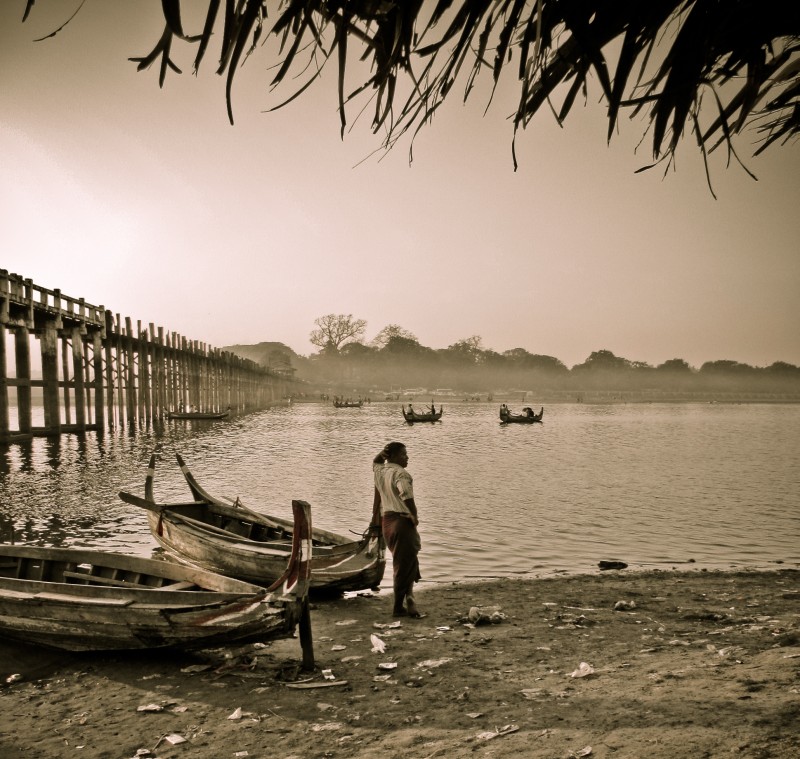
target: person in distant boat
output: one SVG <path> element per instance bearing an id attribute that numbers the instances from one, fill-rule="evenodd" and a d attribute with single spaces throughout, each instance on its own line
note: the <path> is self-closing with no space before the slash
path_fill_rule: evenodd
<path id="1" fill-rule="evenodd" d="M 430 410 L 431 414 L 435 415 L 436 413 L 435 405 L 432 401 L 430 408 Z"/>
<path id="2" fill-rule="evenodd" d="M 413 407 L 411 403 L 409 403 L 408 410 L 408 414 L 409 416 L 413 416 L 415 412 L 414 413 Z"/>
<path id="3" fill-rule="evenodd" d="M 530 418 L 534 416 L 534 412 L 533 412 L 531 407 L 525 407 L 523 410 L 526 415 L 526 416 Z"/>
<path id="4" fill-rule="evenodd" d="M 374 488 L 373 519 L 380 513 L 383 536 L 392 555 L 394 600 L 393 617 L 407 616 L 418 618 L 424 616 L 417 608 L 413 594 L 414 584 L 421 579 L 418 555 L 421 548 L 421 542 L 417 527 L 419 520 L 413 489 L 413 479 L 407 470 L 408 456 L 405 444 L 390 441 L 373 460 Z"/>
<path id="5" fill-rule="evenodd" d="M 507 404 L 503 403 L 500 408 L 500 417 L 509 415 L 509 410 L 507 406 Z"/>

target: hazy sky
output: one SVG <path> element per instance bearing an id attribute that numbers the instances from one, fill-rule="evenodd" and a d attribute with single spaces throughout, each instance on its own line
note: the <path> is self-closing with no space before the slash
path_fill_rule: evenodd
<path id="1" fill-rule="evenodd" d="M 159 89 L 157 67 L 139 74 L 127 58 L 148 53 L 160 34 L 160 1 L 129 3 L 89 0 L 68 27 L 51 40 L 32 41 L 63 24 L 79 1 L 37 3 L 28 22 L 21 24 L 25 0 L 0 2 L 0 266 L 40 285 L 214 346 L 279 340 L 305 356 L 316 349 L 307 341 L 316 317 L 333 312 L 367 320 L 367 340 L 388 324 L 399 324 L 428 346 L 439 349 L 476 334 L 496 352 L 519 347 L 575 365 L 599 348 L 654 365 L 677 357 L 697 367 L 707 360 L 730 359 L 762 367 L 779 360 L 800 365 L 800 151 L 796 142 L 754 159 L 748 137 L 737 144 L 757 183 L 736 165 L 726 170 L 721 153 L 713 162 L 714 200 L 706 185 L 702 162 L 690 135 L 678 156 L 677 172 L 633 172 L 650 161 L 648 140 L 634 153 L 645 123 L 623 121 L 621 134 L 607 147 L 605 113 L 595 84 L 588 107 L 578 104 L 562 130 L 547 111 L 517 138 L 518 172 L 511 165 L 511 99 L 500 95 L 484 117 L 485 98 L 462 105 L 458 91 L 417 139 L 409 167 L 407 144 L 362 162 L 380 143 L 369 131 L 369 112 L 340 140 L 333 70 L 285 110 L 264 113 L 290 90 L 269 94 L 269 57 L 256 56 L 241 70 L 233 87 L 235 126 L 227 123 L 223 79 L 214 73 L 215 47 L 196 78 L 190 74 L 194 48 L 174 54 L 184 69 Z"/>

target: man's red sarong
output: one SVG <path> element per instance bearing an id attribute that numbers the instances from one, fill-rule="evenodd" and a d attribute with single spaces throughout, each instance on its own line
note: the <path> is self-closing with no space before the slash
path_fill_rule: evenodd
<path id="1" fill-rule="evenodd" d="M 418 557 L 418 553 L 421 549 L 421 541 L 416 527 L 411 519 L 396 512 L 386 512 L 382 517 L 382 530 L 386 544 L 392 554 L 394 591 L 401 597 L 412 592 L 414 583 L 421 579 Z"/>

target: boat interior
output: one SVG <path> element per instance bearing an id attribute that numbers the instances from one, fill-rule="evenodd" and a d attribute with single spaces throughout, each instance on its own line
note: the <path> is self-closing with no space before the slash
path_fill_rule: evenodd
<path id="1" fill-rule="evenodd" d="M 5 556 L 0 558 L 0 578 L 17 579 L 60 583 L 145 589 L 191 590 L 204 590 L 190 581 L 176 581 L 172 578 L 143 573 L 135 570 L 95 564 L 43 558 L 41 557 Z"/>
<path id="2" fill-rule="evenodd" d="M 192 519 L 228 533 L 262 544 L 266 547 L 288 551 L 291 546 L 292 535 L 289 530 L 279 525 L 266 524 L 221 512 L 207 502 L 197 501 L 169 505 L 169 510 L 184 517 Z M 311 540 L 316 555 L 328 552 L 335 554 L 349 550 L 346 544 L 335 546 L 324 544 L 315 538 Z"/>

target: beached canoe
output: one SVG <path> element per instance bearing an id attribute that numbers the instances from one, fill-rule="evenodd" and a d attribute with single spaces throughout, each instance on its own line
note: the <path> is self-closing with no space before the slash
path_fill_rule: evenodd
<path id="1" fill-rule="evenodd" d="M 168 648 L 198 648 L 239 642 L 292 636 L 307 609 L 311 523 L 308 503 L 294 501 L 296 542 L 280 579 L 269 589 L 214 573 L 165 561 L 97 550 L 0 544 L 0 635 L 29 643 L 72 651 Z"/>
<path id="2" fill-rule="evenodd" d="M 530 424 L 542 422 L 543 412 L 543 406 L 538 414 L 535 414 L 529 406 L 523 409 L 524 413 L 519 415 L 513 414 L 503 405 L 500 410 L 500 416 L 501 424 L 513 423 L 526 424 Z"/>
<path id="3" fill-rule="evenodd" d="M 410 405 L 407 413 L 405 406 L 402 406 L 402 413 L 405 420 L 410 423 L 423 422 L 435 422 L 441 419 L 443 413 L 443 409 L 441 406 L 438 412 L 420 413 L 413 410 Z"/>
<path id="4" fill-rule="evenodd" d="M 239 499 L 224 499 L 213 496 L 200 486 L 180 455 L 175 454 L 194 500 L 182 503 L 156 503 L 154 492 L 155 455 L 151 458 L 146 480 L 144 499 L 123 491 L 119 495 L 126 502 L 147 509 L 148 523 L 153 536 L 172 559 L 259 584 L 269 585 L 280 575 L 287 562 L 292 545 L 293 527 L 289 520 L 248 509 Z M 339 592 L 379 588 L 385 569 L 385 546 L 379 524 L 369 526 L 359 540 L 320 529 L 313 529 L 312 536 L 314 549 L 311 561 L 310 591 Z"/>

